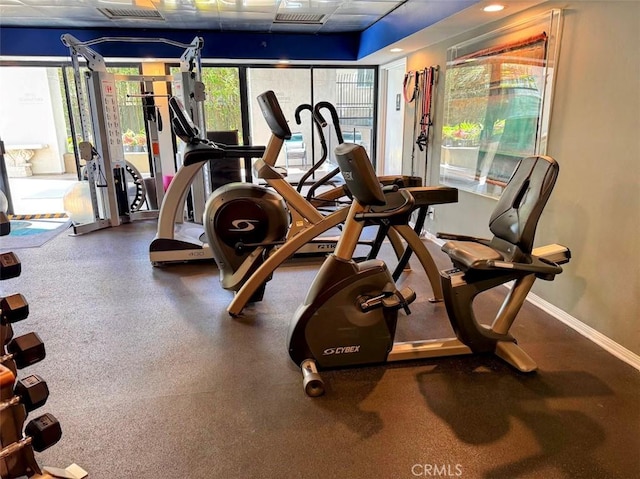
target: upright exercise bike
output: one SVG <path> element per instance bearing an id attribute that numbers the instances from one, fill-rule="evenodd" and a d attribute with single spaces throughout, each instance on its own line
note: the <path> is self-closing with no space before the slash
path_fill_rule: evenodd
<path id="1" fill-rule="evenodd" d="M 339 243 L 334 253 L 326 259 L 313 282 L 303 303 L 292 318 L 288 334 L 289 355 L 301 367 L 305 392 L 310 396 L 318 396 L 324 393 L 324 384 L 317 370 L 404 360 L 476 353 L 494 353 L 522 372 L 536 370 L 536 364 L 516 343 L 509 330 L 536 278 L 551 280 L 563 270 L 559 265 L 569 261 L 571 252 L 565 247 L 555 244 L 533 250 L 533 240 L 538 220 L 553 188 L 558 172 L 558 165 L 553 159 L 543 156 L 530 157 L 521 161 L 498 202 L 490 221 L 490 229 L 495 236 L 490 240 L 454 235 L 440 235 L 449 240 L 442 248 L 452 260 L 454 268 L 441 272 L 445 304 L 456 338 L 396 343 L 394 339 L 399 309 L 409 312 L 409 304 L 416 296 L 409 288 L 399 292 L 384 263 L 378 259 L 356 264 L 351 258 L 364 221 L 384 220 L 393 222 L 395 217 L 405 215 L 413 200 L 408 190 L 400 190 L 406 202 L 394 210 L 378 212 L 372 210 L 386 201 L 364 148 L 354 144 L 340 144 L 336 150 L 337 161 L 354 199 Z M 491 327 L 485 327 L 476 320 L 472 306 L 473 298 L 481 292 L 510 281 L 515 282 Z"/>

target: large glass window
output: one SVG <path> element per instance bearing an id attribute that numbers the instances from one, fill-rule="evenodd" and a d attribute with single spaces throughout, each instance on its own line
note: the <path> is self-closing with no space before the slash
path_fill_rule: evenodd
<path id="1" fill-rule="evenodd" d="M 522 158 L 545 153 L 553 80 L 553 72 L 557 54 L 560 11 L 553 11 L 526 24 L 504 31 L 494 32 L 449 49 L 446 76 L 440 176 L 442 183 L 490 196 L 499 196 Z"/>
<path id="2" fill-rule="evenodd" d="M 251 127 L 255 144 L 260 144 L 267 141 L 270 133 L 255 100 L 257 95 L 267 90 L 274 90 L 292 132 L 292 139 L 286 142 L 277 164 L 287 169 L 288 176 L 294 183 L 302 175 L 326 156 L 327 161 L 315 172 L 311 179 L 316 179 L 336 166 L 333 152 L 338 143 L 337 128 L 339 128 L 344 141 L 360 143 L 366 148 L 373 160 L 374 143 L 375 93 L 375 69 L 323 68 L 271 68 L 253 67 L 248 70 L 248 90 L 251 112 Z M 320 102 L 326 102 L 332 107 L 338 118 L 338 125 L 335 125 L 330 111 L 327 107 L 320 110 L 327 124 L 322 130 L 327 148 L 326 153 L 322 149 L 319 133 L 312 121 L 311 113 L 304 109 L 299 112 L 300 123 L 296 122 L 295 111 L 304 104 L 314 106 Z"/>
<path id="3" fill-rule="evenodd" d="M 316 103 L 320 101 L 327 101 L 334 105 L 339 121 L 339 126 L 345 142 L 353 142 L 363 145 L 373 160 L 373 132 L 375 113 L 375 69 L 329 69 L 319 68 L 313 70 L 314 76 L 314 99 Z M 336 130 L 329 116 L 325 115 L 329 128 L 326 135 L 330 158 L 334 157 L 332 152 L 337 144 Z"/>
<path id="4" fill-rule="evenodd" d="M 295 116 L 296 109 L 303 104 L 311 104 L 311 70 L 307 68 L 250 68 L 247 73 L 247 85 L 250 110 L 250 124 L 253 143 L 257 145 L 266 145 L 270 137 L 271 133 L 258 105 L 256 98 L 262 93 L 268 90 L 274 91 L 285 117 L 288 121 L 292 136 L 291 140 L 286 142 L 275 165 L 285 168 L 289 178 L 293 181 L 307 170 L 314 161 L 312 145 L 313 126 L 310 112 L 300 112 L 300 124 L 296 123 Z"/>
<path id="5" fill-rule="evenodd" d="M 241 103 L 241 93 L 239 79 L 239 69 L 235 67 L 202 67 L 202 81 L 207 92 L 207 99 L 204 104 L 205 118 L 208 131 L 230 131 L 234 130 L 238 132 L 239 141 L 242 142 L 243 137 Z"/>
<path id="6" fill-rule="evenodd" d="M 336 110 L 343 138 L 364 145 L 374 162 L 375 96 L 375 68 L 317 68 L 306 66 L 273 67 L 269 66 L 202 66 L 202 77 L 207 97 L 203 105 L 207 131 L 236 131 L 239 143 L 249 142 L 255 145 L 266 145 L 270 133 L 256 102 L 257 95 L 267 90 L 275 90 L 293 134 L 282 150 L 277 165 L 287 169 L 288 178 L 294 182 L 323 158 L 320 137 L 308 111 L 301 111 L 299 125 L 295 118 L 295 110 L 302 104 L 314 105 L 321 101 L 330 103 Z M 0 134 L 9 150 L 8 162 L 20 161 L 20 167 L 11 163 L 11 177 L 16 177 L 18 168 L 36 178 L 54 174 L 76 181 L 81 175 L 83 162 L 78 160 L 76 146 L 83 139 L 93 142 L 91 119 L 87 104 L 79 105 L 73 69 L 68 66 L 45 65 L 41 66 L 2 66 L 0 77 L 3 109 L 0 113 Z M 148 172 L 147 134 L 141 96 L 145 87 L 136 80 L 117 82 L 117 94 L 125 157 L 144 174 Z M 335 167 L 333 151 L 338 142 L 332 118 L 328 110 L 322 110 L 328 123 L 323 132 L 326 139 L 328 161 L 311 179 L 317 178 Z M 120 75 L 140 75 L 140 63 L 108 64 L 108 71 Z M 29 195 L 27 187 L 17 186 L 11 189 L 17 200 L 17 213 L 37 212 L 19 199 L 20 194 Z M 62 204 L 50 202 L 36 211 L 42 213 L 63 212 Z M 84 117 L 89 123 L 84 134 L 80 119 L 80 106 L 85 109 Z M 170 66 L 171 75 L 179 71 L 178 66 Z M 81 80 L 87 70 L 83 64 L 80 69 Z M 86 85 L 82 81 L 80 86 L 87 98 Z"/>
<path id="7" fill-rule="evenodd" d="M 243 144 L 243 129 L 241 105 L 241 93 L 239 71 L 239 67 L 202 66 L 201 79 L 205 86 L 206 98 L 204 105 L 205 124 L 208 131 L 237 131 L 238 143 Z M 180 67 L 171 67 L 170 72 L 172 76 L 180 72 Z"/>

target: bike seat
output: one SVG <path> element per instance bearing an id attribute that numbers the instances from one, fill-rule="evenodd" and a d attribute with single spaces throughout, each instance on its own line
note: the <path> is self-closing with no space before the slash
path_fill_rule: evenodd
<path id="1" fill-rule="evenodd" d="M 499 269 L 524 269 L 524 265 L 535 263 L 535 258 L 531 255 L 537 223 L 550 195 L 558 175 L 559 167 L 555 160 L 547 156 L 533 156 L 521 160 L 498 201 L 490 219 L 489 227 L 494 236 L 491 240 L 439 233 L 438 237 L 450 240 L 441 248 L 450 258 L 455 266 L 465 271 L 475 269 L 482 270 L 498 268 L 493 262 L 500 262 Z"/>

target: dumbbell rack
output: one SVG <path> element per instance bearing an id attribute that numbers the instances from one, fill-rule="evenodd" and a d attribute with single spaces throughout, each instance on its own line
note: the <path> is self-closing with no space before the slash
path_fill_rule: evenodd
<path id="1" fill-rule="evenodd" d="M 25 447 L 4 459 L 0 459 L 0 477 L 10 479 L 26 476 L 32 478 L 50 478 L 51 476 L 43 474 L 35 458 L 33 449 L 30 447 Z M 0 423 L 0 445 L 3 446 L 18 443 L 23 439 L 22 432 L 23 426 L 27 415 L 24 407 L 18 406 L 14 406 L 2 412 Z M 1 385 L 0 400 L 10 399 L 13 395 L 13 388 L 15 381 L 15 376 L 11 370 L 5 366 L 0 366 Z"/>
<path id="2" fill-rule="evenodd" d="M 0 457 L 0 479 L 14 479 L 26 477 L 36 479 L 53 479 L 54 476 L 42 471 L 36 460 L 34 450 L 31 444 L 27 443 L 23 434 L 24 423 L 27 417 L 27 411 L 23 404 L 18 403 L 9 406 L 0 411 L 0 452 L 4 457 Z M 0 365 L 0 402 L 10 400 L 14 398 L 18 367 L 13 357 L 6 359 L 9 357 L 6 345 L 13 336 L 13 329 L 10 321 L 0 321 L 0 355 L 5 358 Z M 1 258 L 3 270 L 0 279 L 6 279 L 19 276 L 21 271 L 20 262 L 14 254 L 3 254 Z M 9 229 L 5 222 L 2 234 L 8 234 Z M 56 420 L 52 416 L 48 415 L 37 419 Z"/>

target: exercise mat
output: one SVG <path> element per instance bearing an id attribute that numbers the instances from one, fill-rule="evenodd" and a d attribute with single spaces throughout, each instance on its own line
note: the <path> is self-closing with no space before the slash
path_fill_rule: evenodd
<path id="1" fill-rule="evenodd" d="M 71 226 L 71 220 L 67 217 L 41 218 L 39 214 L 32 217 L 19 217 L 20 219 L 11 218 L 11 232 L 8 236 L 0 237 L 0 250 L 11 250 L 25 248 L 40 247 Z"/>

